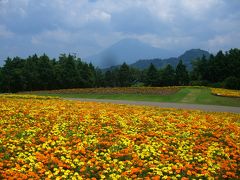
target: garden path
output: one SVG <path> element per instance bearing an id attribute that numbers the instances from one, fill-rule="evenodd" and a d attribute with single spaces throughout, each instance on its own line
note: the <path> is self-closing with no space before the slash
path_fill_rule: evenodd
<path id="1" fill-rule="evenodd" d="M 117 100 L 103 99 L 96 99 L 78 98 L 66 98 L 64 99 L 71 100 L 83 101 L 92 102 L 100 102 L 107 103 L 122 104 L 135 105 L 154 106 L 165 108 L 187 109 L 192 110 L 199 110 L 211 112 L 223 112 L 240 113 L 240 107 L 223 106 L 213 105 L 207 105 L 195 104 L 179 103 L 175 103 L 159 102 L 155 102 L 137 101 Z"/>

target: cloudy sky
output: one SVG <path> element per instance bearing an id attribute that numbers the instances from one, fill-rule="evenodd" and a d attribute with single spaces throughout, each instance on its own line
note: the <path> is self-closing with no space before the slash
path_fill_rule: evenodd
<path id="1" fill-rule="evenodd" d="M 96 53 L 124 38 L 134 38 L 163 49 L 167 49 L 179 52 L 192 48 L 200 48 L 209 51 L 213 53 L 221 49 L 225 51 L 231 48 L 240 48 L 240 0 L 0 0 L 0 61 L 4 60 L 7 56 L 13 57 L 14 56 L 26 57 L 35 53 L 39 54 L 46 53 L 52 57 L 56 57 L 61 53 L 76 53 L 80 57 L 85 57 Z"/>

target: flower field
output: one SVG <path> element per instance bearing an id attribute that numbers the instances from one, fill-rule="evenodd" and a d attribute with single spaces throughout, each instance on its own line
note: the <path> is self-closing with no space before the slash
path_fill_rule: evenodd
<path id="1" fill-rule="evenodd" d="M 212 94 L 220 96 L 233 97 L 239 97 L 240 99 L 240 90 L 233 90 L 218 88 L 211 88 Z"/>
<path id="2" fill-rule="evenodd" d="M 119 105 L 100 103 L 67 101 L 56 99 L 28 99 L 6 98 L 0 97 L 0 179 L 108 179 L 206 179 L 221 178 L 240 179 L 240 150 L 240 114 L 222 113 L 207 113 L 199 111 L 191 111 L 139 106 Z"/>

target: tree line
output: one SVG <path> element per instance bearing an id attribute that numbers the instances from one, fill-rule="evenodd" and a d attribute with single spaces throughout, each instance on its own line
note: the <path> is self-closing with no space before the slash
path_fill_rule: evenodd
<path id="1" fill-rule="evenodd" d="M 240 49 L 232 49 L 224 54 L 221 50 L 214 56 L 212 54 L 208 60 L 204 56 L 200 59 L 194 60 L 192 64 L 192 71 L 187 70 L 181 59 L 175 69 L 170 64 L 161 69 L 157 69 L 152 63 L 146 70 L 140 70 L 132 67 L 124 63 L 119 67 L 106 70 L 102 70 L 94 66 L 90 63 L 83 62 L 80 58 L 72 55 L 61 54 L 58 59 L 51 59 L 45 54 L 38 56 L 36 54 L 25 59 L 19 57 L 7 58 L 3 67 L 0 68 L 0 92 L 16 92 L 23 91 L 46 90 L 56 89 L 79 88 L 104 87 L 118 87 L 141 86 L 154 86 L 197 85 L 201 85 L 219 87 L 223 87 L 233 89 L 240 89 Z"/>
<path id="2" fill-rule="evenodd" d="M 38 57 L 36 54 L 25 59 L 17 57 L 12 58 L 14 59 L 9 58 L 5 61 L 5 65 L 0 69 L 0 90 L 3 92 L 8 92 L 29 91 L 40 90 L 61 89 L 66 88 L 89 87 L 95 87 L 95 78 L 98 71 L 92 64 L 88 64 L 75 57 L 76 56 L 61 54 L 58 60 L 54 59 L 50 59 L 46 54 Z"/>
<path id="3" fill-rule="evenodd" d="M 240 49 L 235 48 L 228 51 L 224 53 L 220 50 L 215 56 L 213 55 L 209 55 L 211 56 L 207 59 L 203 56 L 202 58 L 197 60 L 192 63 L 193 65 L 193 69 L 191 73 L 191 77 L 192 81 L 199 83 L 201 85 L 208 85 L 218 87 L 222 87 L 230 89 L 240 89 Z"/>

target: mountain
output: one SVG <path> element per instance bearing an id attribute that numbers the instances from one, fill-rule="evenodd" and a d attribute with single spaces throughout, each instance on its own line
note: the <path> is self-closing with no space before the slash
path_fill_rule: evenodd
<path id="1" fill-rule="evenodd" d="M 195 60 L 199 58 L 202 58 L 204 56 L 208 59 L 210 57 L 210 53 L 207 51 L 199 49 L 193 49 L 186 51 L 184 54 L 178 57 L 178 60 L 181 60 L 179 59 L 183 60 L 183 62 L 187 67 L 191 67 L 193 65 L 191 64 L 193 60 Z"/>
<path id="2" fill-rule="evenodd" d="M 162 58 L 172 57 L 172 52 L 165 50 L 153 47 L 147 44 L 135 39 L 124 39 L 114 44 L 108 48 L 97 54 L 96 55 L 84 58 L 86 60 L 93 63 L 95 66 L 99 66 L 101 68 L 105 68 L 116 65 L 121 64 L 124 62 L 128 63 L 126 64 L 131 64 L 135 62 L 140 59 Z"/>
<path id="3" fill-rule="evenodd" d="M 185 65 L 186 65 L 188 69 L 191 69 L 191 63 L 192 61 L 197 59 L 198 58 L 202 58 L 200 57 L 204 56 L 207 58 L 209 58 L 210 55 L 208 51 L 206 51 L 199 49 L 193 49 L 186 51 L 186 52 L 178 57 L 174 57 L 165 59 L 161 59 L 157 58 L 153 59 L 146 59 L 138 60 L 137 62 L 130 64 L 130 66 L 141 69 L 145 69 L 148 68 L 151 63 L 155 65 L 155 67 L 160 68 L 161 68 L 167 65 L 168 64 L 172 65 L 172 66 L 176 67 L 180 59 L 181 60 L 182 60 Z"/>

